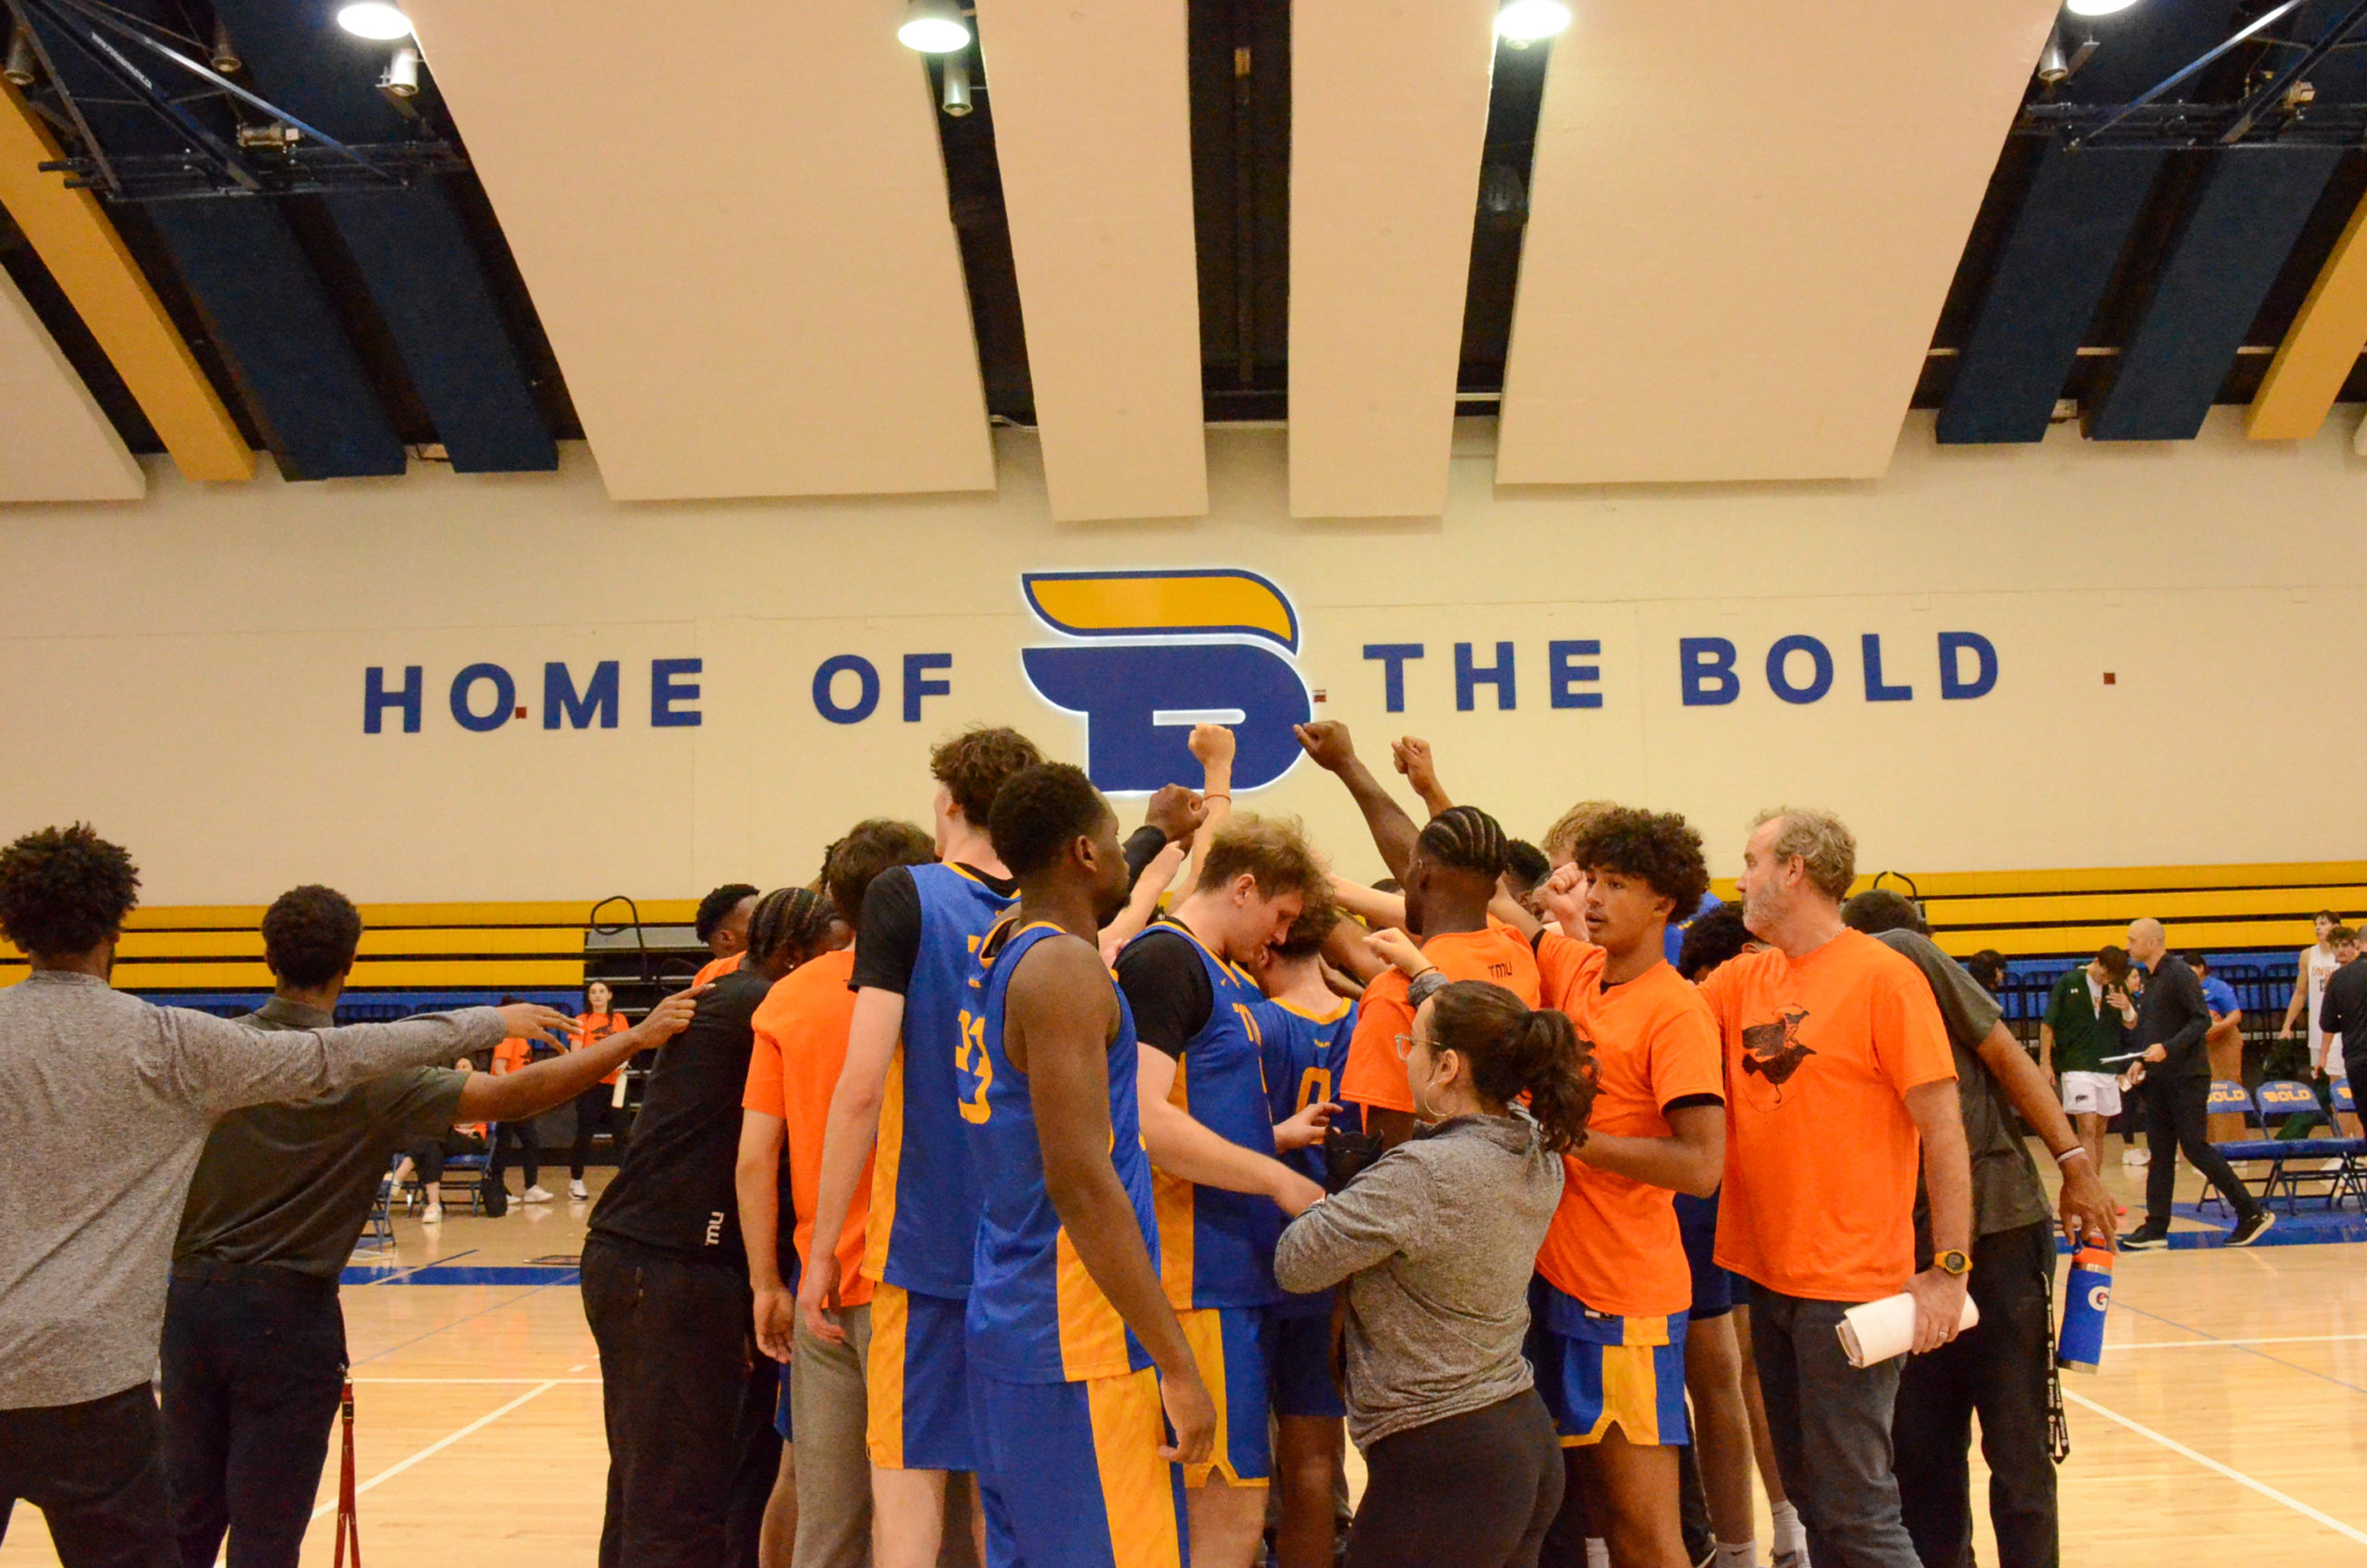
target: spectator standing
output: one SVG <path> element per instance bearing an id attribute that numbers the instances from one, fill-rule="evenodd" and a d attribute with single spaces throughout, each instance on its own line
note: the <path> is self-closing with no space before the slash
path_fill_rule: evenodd
<path id="1" fill-rule="evenodd" d="M 2203 1043 L 2213 1080 L 2243 1084 L 2242 1010 L 2232 986 L 2212 975 L 2207 959 L 2200 950 L 2184 954 L 2184 962 L 2198 978 L 2211 1023 Z M 2214 1143 L 2226 1141 L 2243 1135 L 2243 1118 L 2234 1114 L 2214 1114 L 2208 1118 L 2207 1131 Z"/>
<path id="2" fill-rule="evenodd" d="M 1979 1417 L 2000 1568 L 2054 1568 L 2060 1559 L 2055 1476 L 2047 1437 L 2053 1358 L 2051 1296 L 2055 1255 L 2053 1219 L 2015 1110 L 2034 1128 L 2059 1162 L 2064 1229 L 2076 1239 L 2109 1247 L 2116 1213 L 2090 1155 L 2054 1099 L 2052 1088 L 2004 1022 L 1995 996 L 1931 941 L 1915 905 L 1898 894 L 1879 888 L 1857 895 L 1844 908 L 1845 919 L 1916 963 L 1929 985 L 1947 1032 L 1970 1159 L 1975 1233 L 1969 1287 L 1981 1321 L 1942 1349 L 1911 1358 L 1900 1379 L 1893 1434 L 1904 1518 L 1924 1568 L 1958 1568 L 1972 1550 L 1968 1454 L 1973 1416 Z M 1919 1231 L 1928 1231 L 1928 1208 L 1919 1204 Z M 1929 1254 L 1928 1241 L 1919 1235 L 1919 1260 Z"/>
<path id="3" fill-rule="evenodd" d="M 2125 949 L 2105 945 L 2088 964 L 2057 978 L 2040 1029 L 2040 1067 L 2056 1081 L 2065 1112 L 2072 1117 L 2094 1170 L 2101 1172 L 2106 1123 L 2122 1112 L 2118 1072 L 2106 1060 L 2125 1053 L 2125 1032 L 2136 1023 L 2137 1013 L 2127 986 L 2130 961 Z"/>
<path id="4" fill-rule="evenodd" d="M 2327 1080 L 2349 1080 L 2347 1054 L 2339 1027 L 2325 1022 L 2322 1006 L 2319 1025 L 2324 1037 L 2318 1043 L 2323 1047 Z M 2349 926 L 2338 926 L 2328 936 L 2338 962 L 2337 974 L 2356 960 L 2361 948 L 2359 933 Z M 2360 1136 L 2360 1119 L 2356 1112 L 2344 1112 L 2333 1111 L 2344 1136 Z M 2330 1084 L 2321 1092 L 2329 1108 L 2336 1104 Z"/>
<path id="5" fill-rule="evenodd" d="M 2324 1036 L 2320 1015 L 2324 986 L 2342 963 L 2336 952 L 2331 933 L 2345 923 L 2335 912 L 2322 910 L 2312 916 L 2316 942 L 2298 954 L 2295 985 L 2277 1035 L 2281 1039 L 2295 1039 L 2305 1013 L 2308 1020 L 2304 1047 L 2310 1054 L 2309 1067 L 2313 1074 L 2328 1071 L 2324 1057 Z"/>
<path id="6" fill-rule="evenodd" d="M 590 1150 L 595 1133 L 606 1133 L 610 1140 L 613 1158 L 620 1165 L 627 1137 L 625 1119 L 621 1116 L 616 1086 L 623 1069 L 620 1065 L 578 1096 L 573 1104 L 574 1133 L 570 1153 L 570 1197 L 581 1201 L 590 1196 L 584 1180 Z M 585 1011 L 576 1021 L 580 1033 L 572 1048 L 586 1049 L 632 1027 L 629 1020 L 613 1010 L 613 992 L 606 983 L 595 980 L 585 989 Z"/>
<path id="7" fill-rule="evenodd" d="M 1913 963 L 1843 923 L 1839 907 L 1854 878 L 1856 840 L 1834 816 L 1784 807 L 1763 814 L 1748 841 L 1739 886 L 1747 925 L 1769 949 L 1735 958 L 1705 978 L 1699 989 L 1719 1022 L 1724 1047 L 1729 1130 L 1715 1261 L 1751 1280 L 1754 1354 L 1781 1472 L 1808 1528 L 1809 1556 L 1821 1568 L 1915 1568 L 1919 1559 L 1902 1518 L 1890 1444 L 1900 1359 L 1852 1368 L 1836 1333 L 1846 1308 L 1907 1291 L 1916 1305 L 1914 1351 L 1926 1354 L 1955 1338 L 1965 1300 L 1972 1231 L 1969 1172 L 1951 1051 L 1929 987 Z M 1931 1198 L 1935 1266 L 1918 1273 L 1913 1219 L 1919 1155 Z"/>
<path id="8" fill-rule="evenodd" d="M 692 1015 L 689 997 L 664 1002 L 639 1029 L 499 1078 L 430 1066 L 399 1072 L 316 1099 L 241 1108 L 215 1122 L 191 1180 L 175 1246 L 162 1344 L 162 1403 L 169 1487 L 182 1563 L 211 1565 L 225 1545 L 238 1568 L 295 1568 L 313 1505 L 347 1367 L 338 1282 L 398 1148 L 473 1117 L 523 1118 L 566 1102 L 607 1065 L 672 1035 Z M 281 895 L 261 923 L 266 961 L 277 984 L 271 1000 L 239 1022 L 265 1032 L 329 1028 L 362 931 L 359 911 L 335 889 L 309 885 Z"/>
<path id="9" fill-rule="evenodd" d="M 2361 963 L 2355 932 L 2347 947 L 2350 955 L 2327 981 L 2318 1023 L 2333 1039 L 2333 1046 L 2346 1060 L 2346 1075 L 2355 1082 L 2367 1082 L 2367 963 Z"/>
<path id="10" fill-rule="evenodd" d="M 2275 1223 L 2273 1214 L 2261 1206 L 2206 1137 L 2206 1119 L 2211 1071 L 2202 1042 L 2212 1021 L 2194 972 L 2182 962 L 2168 962 L 2166 937 L 2162 923 L 2147 917 L 2130 925 L 2128 941 L 2128 953 L 2146 973 L 2131 1042 L 2143 1066 L 2145 1123 L 2154 1156 L 2148 1168 L 2146 1220 L 2120 1240 L 2124 1250 L 2150 1250 L 2166 1245 L 2173 1209 L 2177 1152 L 2181 1150 L 2228 1203 L 2238 1219 L 2226 1245 L 2248 1246 Z"/>
<path id="11" fill-rule="evenodd" d="M 204 1013 L 152 1006 L 108 986 L 120 928 L 137 901 L 138 871 L 126 851 L 79 825 L 31 832 L 0 851 L 0 933 L 30 958 L 31 974 L 0 993 L 0 1527 L 19 1498 L 42 1509 L 65 1568 L 123 1564 L 157 1568 L 178 1561 L 170 1531 L 158 1409 L 150 1383 L 157 1363 L 175 1229 L 211 1124 L 239 1107 L 326 1095 L 393 1072 L 488 1047 L 507 1034 L 567 1029 L 568 1020 L 546 1008 L 478 1009 L 383 1024 L 264 1033 Z"/>
<path id="12" fill-rule="evenodd" d="M 489 1158 L 484 1179 L 490 1187 L 506 1188 L 505 1177 L 509 1155 L 515 1150 L 526 1184 L 520 1197 L 522 1203 L 551 1203 L 553 1194 L 539 1185 L 541 1149 L 538 1129 L 533 1116 L 520 1116 L 489 1123 Z M 521 1035 L 501 1040 L 493 1051 L 489 1073 L 496 1079 L 524 1071 L 532 1061 L 533 1041 Z M 505 1008 L 520 1003 L 521 998 L 506 995 L 499 1004 Z"/>
<path id="13" fill-rule="evenodd" d="M 1564 1474 L 1551 1423 L 1523 1354 L 1532 1263 L 1562 1196 L 1564 1152 L 1584 1141 L 1593 1075 L 1567 1019 L 1485 982 L 1461 981 L 1424 990 L 1403 1049 L 1410 1092 L 1425 1125 L 1332 1196 L 1307 1208 L 1282 1234 L 1275 1272 L 1285 1290 L 1312 1292 L 1345 1281 L 1349 1426 L 1371 1476 L 1346 1549 L 1346 1568 L 1528 1568 L 1561 1502 Z"/>

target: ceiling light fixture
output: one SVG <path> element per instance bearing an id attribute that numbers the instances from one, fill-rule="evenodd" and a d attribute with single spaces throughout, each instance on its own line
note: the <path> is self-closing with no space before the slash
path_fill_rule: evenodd
<path id="1" fill-rule="evenodd" d="M 0 68 L 0 74 L 10 83 L 21 89 L 32 86 L 37 78 L 36 60 L 30 33 L 20 26 L 13 30 L 6 53 L 5 68 Z"/>
<path id="2" fill-rule="evenodd" d="M 224 76 L 236 76 L 243 67 L 243 64 L 231 39 L 227 26 L 218 20 L 215 25 L 211 50 L 210 64 L 215 72 Z"/>
<path id="3" fill-rule="evenodd" d="M 2130 7 L 2137 0 L 2068 0 L 2065 7 L 2070 14 L 2084 17 L 2097 17 L 2114 14 Z"/>
<path id="4" fill-rule="evenodd" d="M 956 117 L 967 116 L 973 110 L 972 84 L 966 60 L 951 55 L 944 57 L 940 104 L 943 114 Z"/>
<path id="5" fill-rule="evenodd" d="M 389 42 L 410 37 L 412 30 L 407 17 L 398 6 L 380 0 L 361 0 L 341 7 L 337 14 L 337 25 L 350 33 L 373 41 Z"/>
<path id="6" fill-rule="evenodd" d="M 957 0 L 908 0 L 906 18 L 897 32 L 900 43 L 919 53 L 943 55 L 963 49 L 972 42 L 972 30 L 962 15 Z"/>
<path id="7" fill-rule="evenodd" d="M 1574 14 L 1565 0 L 1502 0 L 1494 26 L 1498 36 L 1514 48 L 1525 48 L 1564 31 L 1572 23 Z"/>

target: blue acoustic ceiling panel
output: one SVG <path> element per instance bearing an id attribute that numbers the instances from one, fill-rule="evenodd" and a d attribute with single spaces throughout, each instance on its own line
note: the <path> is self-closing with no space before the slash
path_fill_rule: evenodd
<path id="1" fill-rule="evenodd" d="M 2030 442 L 2042 438 L 2091 324 L 2162 170 L 2165 154 L 2154 150 L 2072 150 L 2057 140 L 2039 158 L 1971 318 L 1938 421 L 1937 438 L 1944 443 Z M 2053 94 L 2062 104 L 2109 105 L 2129 102 L 2224 39 L 2235 14 L 2229 0 L 2183 0 L 2172 6 L 2137 6 L 2101 18 L 2064 18 L 2059 25 L 2068 43 L 2092 35 L 2100 44 L 2089 62 Z"/>
<path id="2" fill-rule="evenodd" d="M 1970 326 L 1937 422 L 1937 439 L 1944 444 L 2034 442 L 2042 439 L 2084 336 L 2167 154 L 2155 151 L 2067 151 L 2058 139 L 2043 152 L 1999 256 L 1984 299 Z"/>
<path id="3" fill-rule="evenodd" d="M 2198 434 L 2238 348 L 2342 155 L 2340 147 L 2228 147 L 2214 151 L 2155 269 L 2109 385 L 2089 416 L 2085 434 L 2097 440 L 2189 440 Z"/>
<path id="4" fill-rule="evenodd" d="M 455 469 L 464 472 L 547 471 L 557 467 L 557 450 L 533 395 L 529 374 L 500 312 L 482 264 L 446 192 L 431 178 L 406 189 L 336 194 L 324 204 L 350 252 Z M 216 0 L 215 8 L 246 63 L 251 87 L 286 110 L 350 145 L 411 140 L 418 130 L 379 93 L 376 84 L 397 45 L 357 39 L 335 26 L 332 6 L 281 0 Z"/>
<path id="5" fill-rule="evenodd" d="M 319 279 L 281 212 L 270 202 L 237 197 L 164 202 L 143 209 L 207 323 L 208 330 L 249 398 L 285 478 L 308 480 L 401 473 L 405 450 Z M 80 99 L 100 143 L 116 154 L 177 154 L 184 146 L 180 135 L 140 105 L 93 61 L 91 44 L 37 23 L 64 85 Z M 168 19 L 153 0 L 132 0 L 117 7 L 155 25 L 183 25 L 178 11 Z M 190 110 L 227 134 L 230 122 L 207 106 Z"/>

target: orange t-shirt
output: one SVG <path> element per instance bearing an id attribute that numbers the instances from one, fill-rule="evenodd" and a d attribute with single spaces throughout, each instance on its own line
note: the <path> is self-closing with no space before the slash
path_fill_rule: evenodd
<path id="1" fill-rule="evenodd" d="M 1672 1135 L 1664 1108 L 1687 1096 L 1724 1097 L 1717 1026 L 1701 996 L 1663 961 L 1629 981 L 1606 988 L 1601 985 L 1604 949 L 1561 937 L 1564 973 L 1573 985 L 1561 1005 L 1595 1054 L 1599 1080 L 1588 1129 L 1609 1135 L 1663 1139 Z M 1686 1310 L 1692 1296 L 1691 1276 L 1669 1191 L 1565 1157 L 1564 1192 L 1538 1258 L 1538 1270 L 1553 1286 L 1600 1314 L 1663 1317 Z"/>
<path id="2" fill-rule="evenodd" d="M 524 1037 L 508 1037 L 495 1047 L 492 1055 L 492 1071 L 497 1075 L 516 1072 L 526 1066 L 531 1057 L 532 1046 Z"/>
<path id="3" fill-rule="evenodd" d="M 1778 949 L 1745 954 L 1720 967 L 1699 986 L 1723 1036 L 1728 1109 L 1727 1160 L 1715 1250 L 1716 1263 L 1778 1292 L 1810 1299 L 1860 1303 L 1899 1292 L 1913 1274 L 1913 1221 L 1920 1139 L 1902 1096 L 1920 1084 L 1955 1079 L 1952 1054 L 1929 985 L 1914 963 L 1870 936 L 1847 930 L 1797 962 Z"/>
<path id="4" fill-rule="evenodd" d="M 631 1022 L 622 1015 L 615 1012 L 596 1013 L 586 1012 L 575 1019 L 583 1033 L 569 1046 L 570 1050 L 582 1049 L 631 1029 Z M 621 1071 L 621 1065 L 603 1077 L 600 1082 L 605 1084 L 614 1084 Z"/>
<path id="5" fill-rule="evenodd" d="M 1416 1011 L 1409 1000 L 1408 977 L 1392 966 L 1365 989 L 1339 1092 L 1342 1099 L 1381 1109 L 1410 1112 L 1415 1109 L 1404 1063 L 1396 1053 L 1395 1035 L 1411 1033 Z M 1505 986 L 1531 1007 L 1539 1006 L 1539 964 L 1526 939 L 1507 926 L 1492 926 L 1479 931 L 1444 934 L 1431 938 L 1422 948 L 1425 957 L 1451 980 L 1483 980 Z"/>
<path id="6" fill-rule="evenodd" d="M 810 1259 L 825 1133 L 830 1102 L 845 1061 L 856 993 L 847 988 L 855 964 L 852 948 L 818 956 L 776 982 L 753 1016 L 754 1045 L 742 1103 L 745 1109 L 780 1118 L 785 1123 L 792 1203 L 795 1210 L 793 1243 L 800 1257 Z M 862 1271 L 872 1174 L 868 1159 L 836 1248 L 840 1272 L 840 1299 L 846 1306 L 870 1301 L 875 1282 Z"/>
<path id="7" fill-rule="evenodd" d="M 692 983 L 693 986 L 707 983 L 737 970 L 744 960 L 744 952 L 712 959 L 696 973 Z"/>

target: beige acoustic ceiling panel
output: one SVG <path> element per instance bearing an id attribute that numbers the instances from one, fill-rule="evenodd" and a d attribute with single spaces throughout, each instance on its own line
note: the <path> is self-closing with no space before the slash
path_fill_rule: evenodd
<path id="1" fill-rule="evenodd" d="M 898 0 L 717 0 L 656 8 L 636 0 L 405 0 L 425 55 L 466 141 L 551 341 L 609 494 L 620 499 L 982 490 L 995 484 L 984 401 L 926 67 L 897 42 Z"/>
<path id="2" fill-rule="evenodd" d="M 1437 516 L 1445 501 L 1473 227 L 1487 123 L 1497 0 L 1429 0 L 1423 4 L 1372 5 L 1368 0 L 1299 0 L 1293 6 L 1289 439 L 1291 513 L 1300 517 Z"/>
<path id="3" fill-rule="evenodd" d="M 1203 515 L 1208 508 L 1192 177 L 1184 0 L 977 0 L 978 34 L 1008 217 L 1051 512 L 1060 521 Z"/>
<path id="4" fill-rule="evenodd" d="M 1768 6 L 1760 0 L 1588 0 L 1554 44 L 1536 150 L 1502 408 L 1497 480 L 1505 484 L 1858 478 L 1884 472 L 1949 283 L 2059 0 L 1895 0 L 1879 6 Z"/>
<path id="5" fill-rule="evenodd" d="M 73 501 L 136 499 L 145 495 L 145 474 L 7 274 L 0 271 L 0 502 Z"/>

